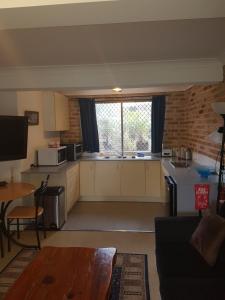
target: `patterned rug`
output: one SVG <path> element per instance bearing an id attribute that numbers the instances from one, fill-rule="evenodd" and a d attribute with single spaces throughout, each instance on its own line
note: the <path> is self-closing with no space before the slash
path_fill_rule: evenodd
<path id="1" fill-rule="evenodd" d="M 110 300 L 150 300 L 150 297 L 148 281 L 148 272 L 147 255 L 139 254 L 126 254 L 118 253 L 115 266 L 113 271 L 112 282 L 112 286 L 111 291 Z M 4 295 L 8 289 L 14 282 L 25 268 L 33 259 L 37 253 L 37 250 L 27 249 L 22 249 L 17 255 L 2 271 L 0 274 L 0 299 L 4 299 Z"/>

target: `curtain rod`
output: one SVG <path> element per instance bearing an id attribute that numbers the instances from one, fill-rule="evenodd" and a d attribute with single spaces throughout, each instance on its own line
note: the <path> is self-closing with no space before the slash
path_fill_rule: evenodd
<path id="1" fill-rule="evenodd" d="M 168 93 L 153 93 L 149 94 L 140 94 L 122 95 L 84 95 L 80 95 L 68 97 L 71 99 L 92 99 L 97 101 L 106 100 L 106 101 L 113 100 L 121 101 L 121 99 L 126 101 L 132 99 L 138 99 L 142 100 L 144 97 L 145 99 L 147 98 L 151 100 L 153 96 L 163 95 L 167 96 L 170 94 Z"/>
<path id="2" fill-rule="evenodd" d="M 143 102 L 152 101 L 152 97 L 134 98 L 136 97 L 132 98 L 128 98 L 123 97 L 119 98 L 101 98 L 103 99 L 96 98 L 95 101 L 98 102 L 103 102 L 107 103 L 114 102 Z"/>

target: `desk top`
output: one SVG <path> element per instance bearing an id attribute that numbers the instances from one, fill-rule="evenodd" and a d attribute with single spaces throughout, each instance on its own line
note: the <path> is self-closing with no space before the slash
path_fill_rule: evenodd
<path id="1" fill-rule="evenodd" d="M 96 249 L 92 248 L 70 247 L 44 247 L 39 253 L 33 261 L 28 266 L 10 289 L 6 295 L 5 300 L 10 300 L 14 299 L 21 300 L 38 300 L 42 299 L 53 300 L 71 299 L 82 300 L 107 300 L 109 295 L 113 265 L 115 261 L 116 249 L 114 248 L 100 248 Z"/>
<path id="2" fill-rule="evenodd" d="M 5 186 L 4 187 L 0 187 L 0 202 L 3 201 L 15 200 L 19 198 L 24 197 L 31 194 L 35 191 L 35 187 L 31 184 L 19 182 L 20 183 L 9 183 Z"/>

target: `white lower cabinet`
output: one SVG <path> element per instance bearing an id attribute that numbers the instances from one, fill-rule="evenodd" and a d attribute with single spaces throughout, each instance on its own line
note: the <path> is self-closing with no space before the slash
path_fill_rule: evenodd
<path id="1" fill-rule="evenodd" d="M 95 200 L 103 200 L 138 201 L 161 201 L 161 161 L 80 161 L 80 187 L 81 199 L 90 201 Z"/>
<path id="2" fill-rule="evenodd" d="M 145 162 L 141 162 L 137 161 L 133 162 L 128 161 L 126 162 L 121 162 L 121 195 L 124 196 L 135 196 L 133 197 L 140 196 L 145 196 L 145 188 L 146 184 L 145 179 Z"/>
<path id="3" fill-rule="evenodd" d="M 159 197 L 160 197 L 161 193 L 161 166 L 160 161 L 152 161 L 150 162 L 145 162 L 146 172 L 146 196 Z"/>
<path id="4" fill-rule="evenodd" d="M 98 196 L 120 196 L 121 191 L 120 190 L 120 182 L 121 184 L 120 176 L 121 178 L 120 171 L 120 166 L 121 168 L 120 162 L 116 162 L 112 161 L 111 162 L 105 161 L 103 162 L 96 163 L 95 170 L 95 195 Z"/>
<path id="5" fill-rule="evenodd" d="M 81 196 L 94 196 L 95 194 L 95 189 L 94 185 L 95 177 L 95 166 L 96 162 L 90 161 L 84 161 L 80 162 L 80 190 Z"/>
<path id="6" fill-rule="evenodd" d="M 68 213 L 74 205 L 79 199 L 80 195 L 80 168 L 79 164 L 78 164 L 73 167 L 67 170 L 66 175 L 66 183 L 67 201 L 67 206 L 66 208 Z"/>

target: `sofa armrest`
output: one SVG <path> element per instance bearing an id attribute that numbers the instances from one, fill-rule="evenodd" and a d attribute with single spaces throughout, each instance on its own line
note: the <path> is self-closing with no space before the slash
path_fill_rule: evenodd
<path id="1" fill-rule="evenodd" d="M 186 217 L 182 216 L 177 216 L 179 217 L 159 217 L 155 218 L 155 226 L 156 242 L 156 246 L 162 243 L 168 243 L 187 242 L 190 240 L 191 236 L 198 224 L 200 220 L 200 217 L 196 216 L 190 216 Z"/>

